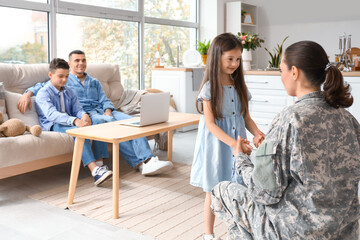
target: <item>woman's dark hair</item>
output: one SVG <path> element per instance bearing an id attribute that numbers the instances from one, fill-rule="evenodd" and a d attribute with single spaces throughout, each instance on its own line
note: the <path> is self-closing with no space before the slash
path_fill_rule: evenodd
<path id="1" fill-rule="evenodd" d="M 59 58 L 55 58 L 50 62 L 49 67 L 49 71 L 53 73 L 58 69 L 64 69 L 69 70 L 69 68 L 70 68 L 68 64 L 64 59 Z"/>
<path id="2" fill-rule="evenodd" d="M 206 82 L 210 81 L 211 107 L 215 119 L 222 118 L 222 100 L 223 96 L 221 80 L 220 81 L 221 67 L 221 57 L 223 53 L 237 48 L 243 51 L 243 47 L 240 40 L 234 35 L 230 33 L 224 33 L 217 36 L 212 42 L 209 49 L 205 71 L 198 95 Z M 248 112 L 248 98 L 247 89 L 244 78 L 243 71 L 242 60 L 240 64 L 231 76 L 234 82 L 234 86 L 237 93 L 241 102 L 241 113 L 245 116 Z M 197 101 L 196 106 L 199 113 L 203 113 L 203 106 L 201 102 L 200 107 Z"/>
<path id="3" fill-rule="evenodd" d="M 318 43 L 311 41 L 300 41 L 289 46 L 285 51 L 283 60 L 290 70 L 292 66 L 299 68 L 304 74 L 308 81 L 315 87 L 320 87 L 323 83 L 323 87 L 325 99 L 328 104 L 335 108 L 344 107 L 350 107 L 354 101 L 349 91 L 350 86 L 344 84 L 343 76 L 338 68 L 330 64 L 326 52 Z"/>

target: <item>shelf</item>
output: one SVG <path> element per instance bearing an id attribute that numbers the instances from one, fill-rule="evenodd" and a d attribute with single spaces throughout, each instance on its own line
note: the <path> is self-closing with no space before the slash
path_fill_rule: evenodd
<path id="1" fill-rule="evenodd" d="M 253 24 L 241 23 L 241 26 L 248 27 L 256 27 L 256 24 Z"/>

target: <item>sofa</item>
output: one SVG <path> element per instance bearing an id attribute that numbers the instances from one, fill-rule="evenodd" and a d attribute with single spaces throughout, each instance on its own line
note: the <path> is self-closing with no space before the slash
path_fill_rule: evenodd
<path id="1" fill-rule="evenodd" d="M 43 131 L 39 138 L 27 132 L 23 135 L 15 137 L 0 137 L 0 179 L 9 177 L 36 170 L 68 162 L 72 160 L 72 156 L 74 144 L 74 139 L 65 133 L 51 132 Z M 25 124 L 30 126 L 39 124 L 39 122 L 35 107 L 35 97 L 32 97 L 32 109 L 23 114 L 17 109 L 17 102 L 24 90 L 38 82 L 42 82 L 48 80 L 48 64 L 6 64 L 0 63 L 0 83 L 2 82 L 5 92 L 0 93 L 0 96 L 4 96 L 5 107 L 1 107 L 0 101 L 0 109 L 6 118 L 17 118 L 23 120 Z M 114 107 L 118 110 L 126 109 L 129 113 L 139 106 L 138 101 L 139 97 L 144 91 L 133 90 L 125 91 L 121 83 L 120 74 L 118 65 L 108 64 L 88 64 L 87 73 L 99 79 L 108 98 L 114 103 Z"/>

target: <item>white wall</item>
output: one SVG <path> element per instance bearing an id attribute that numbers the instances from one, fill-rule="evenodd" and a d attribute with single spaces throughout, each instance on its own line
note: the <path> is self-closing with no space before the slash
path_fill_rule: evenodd
<path id="1" fill-rule="evenodd" d="M 200 0 L 200 36 L 200 41 L 208 40 L 212 40 L 214 38 L 219 34 L 223 33 L 224 31 L 224 22 L 225 16 L 223 0 Z"/>
<path id="2" fill-rule="evenodd" d="M 265 47 L 271 50 L 289 34 L 288 40 L 284 43 L 284 48 L 295 42 L 302 40 L 310 40 L 315 41 L 322 45 L 332 61 L 334 60 L 334 54 L 339 53 L 338 46 L 338 37 L 344 33 L 352 35 L 352 47 L 360 47 L 360 0 L 344 0 L 340 1 L 324 0 L 303 0 L 299 1 L 291 0 L 243 0 L 242 2 L 253 4 L 258 6 L 258 33 L 266 40 L 262 47 L 258 52 L 258 66 L 263 69 L 268 65 L 269 55 L 264 49 Z M 217 35 L 225 31 L 225 3 L 233 0 L 200 0 L 200 40 L 212 39 Z"/>
<path id="3" fill-rule="evenodd" d="M 278 43 L 281 43 L 282 39 L 288 35 L 289 37 L 284 44 L 284 48 L 295 42 L 303 40 L 310 40 L 318 42 L 325 50 L 330 58 L 330 61 L 334 61 L 334 55 L 339 53 L 338 44 L 338 37 L 345 33 L 352 35 L 352 47 L 360 47 L 360 0 L 344 0 L 340 1 L 318 0 L 287 1 L 281 0 L 261 1 L 263 0 L 249 0 L 244 1 L 258 6 L 258 20 L 259 24 L 258 28 L 259 32 L 265 39 L 264 47 L 272 50 Z M 258 66 L 262 68 L 266 68 L 269 57 L 268 53 L 262 48 L 258 52 Z"/>

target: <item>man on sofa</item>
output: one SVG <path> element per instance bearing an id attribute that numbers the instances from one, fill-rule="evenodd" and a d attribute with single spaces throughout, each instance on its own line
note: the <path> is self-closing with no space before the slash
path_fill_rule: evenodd
<path id="1" fill-rule="evenodd" d="M 74 50 L 69 55 L 69 60 L 70 70 L 69 79 L 66 85 L 70 87 L 75 93 L 85 112 L 89 113 L 90 116 L 93 121 L 98 121 L 109 122 L 131 118 L 131 116 L 114 110 L 113 104 L 106 96 L 100 83 L 97 79 L 90 76 L 85 72 L 87 65 L 85 53 L 79 50 Z M 125 158 L 132 168 L 138 168 L 143 175 L 152 175 L 162 173 L 172 168 L 173 164 L 168 161 L 161 161 L 155 156 L 152 153 L 147 138 L 141 138 L 120 143 L 119 146 L 120 154 Z M 38 83 L 35 86 L 28 88 L 19 100 L 18 105 L 18 109 L 23 113 L 26 111 L 27 107 L 31 108 L 31 96 L 36 95 L 40 88 L 44 86 L 47 83 Z M 102 162 L 96 162 L 101 166 Z"/>
<path id="2" fill-rule="evenodd" d="M 51 61 L 49 68 L 49 73 L 50 81 L 46 83 L 44 87 L 39 90 L 36 99 L 36 108 L 39 118 L 40 124 L 43 130 L 47 131 L 66 132 L 65 130 L 92 125 L 92 122 L 89 116 L 83 109 L 71 88 L 65 85 L 68 80 L 69 72 L 69 65 L 64 59 L 56 58 Z M 85 140 L 82 156 L 83 165 L 89 168 L 94 178 L 94 183 L 97 187 L 99 185 L 112 176 L 112 172 L 105 166 L 98 167 L 95 161 L 109 156 L 106 143 L 105 142 L 93 141 L 92 147 L 90 141 L 91 140 Z"/>

